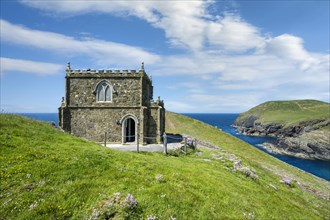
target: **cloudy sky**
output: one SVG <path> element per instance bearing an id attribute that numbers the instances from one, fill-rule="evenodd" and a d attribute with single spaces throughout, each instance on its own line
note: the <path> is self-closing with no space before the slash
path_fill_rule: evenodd
<path id="1" fill-rule="evenodd" d="M 6 0 L 1 2 L 1 110 L 5 112 L 56 112 L 64 92 L 65 64 L 70 61 L 72 69 L 138 69 L 144 61 L 146 72 L 153 77 L 154 91 L 154 98 L 161 96 L 168 110 L 177 112 L 232 113 L 239 113 L 265 101 L 274 100 L 307 99 L 316 99 L 329 102 L 329 1 L 252 1 L 187 1 L 70 1 Z"/>

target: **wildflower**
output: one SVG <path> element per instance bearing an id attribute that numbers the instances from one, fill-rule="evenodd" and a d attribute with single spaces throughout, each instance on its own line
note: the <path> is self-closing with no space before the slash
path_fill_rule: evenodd
<path id="1" fill-rule="evenodd" d="M 162 195 L 159 197 L 164 198 L 166 197 L 166 194 L 160 194 Z"/>
<path id="2" fill-rule="evenodd" d="M 38 201 L 35 201 L 29 206 L 29 210 L 31 210 L 35 208 L 38 204 Z"/>
<path id="3" fill-rule="evenodd" d="M 156 175 L 156 180 L 160 181 L 158 182 L 163 182 L 164 180 L 164 179 L 163 175 L 159 174 Z"/>
<path id="4" fill-rule="evenodd" d="M 159 218 L 155 215 L 150 214 L 147 218 L 146 220 L 156 220 Z"/>
<path id="5" fill-rule="evenodd" d="M 93 207 L 93 211 L 89 219 L 91 220 L 95 220 L 99 218 L 98 217 L 103 213 L 100 213 L 100 211 L 94 208 Z"/>
<path id="6" fill-rule="evenodd" d="M 125 219 L 130 216 L 134 216 L 135 214 L 135 210 L 134 210 L 138 205 L 134 198 L 131 194 L 127 194 L 126 198 L 123 194 L 119 193 L 121 192 L 116 192 L 111 196 L 107 196 L 100 201 L 95 208 L 93 208 L 92 212 L 88 219 L 93 220 L 100 219 L 98 218 L 102 217 L 102 219 Z M 106 196 L 103 194 L 99 193 L 99 196 Z"/>
<path id="7" fill-rule="evenodd" d="M 121 197 L 121 193 L 119 192 L 115 192 L 114 195 L 114 199 L 115 203 L 119 203 L 120 197 Z"/>
<path id="8" fill-rule="evenodd" d="M 30 178 L 31 176 L 31 174 L 27 174 L 27 178 Z"/>
<path id="9" fill-rule="evenodd" d="M 45 181 L 42 181 L 37 184 L 40 186 L 41 186 L 45 184 Z"/>
<path id="10" fill-rule="evenodd" d="M 296 186 L 295 185 L 294 180 L 288 177 L 283 177 L 283 180 L 281 182 L 285 183 L 286 185 L 292 188 Z"/>
<path id="11" fill-rule="evenodd" d="M 134 198 L 131 194 L 128 194 L 125 199 L 125 202 L 128 207 L 132 209 L 136 207 L 137 205 L 137 203 Z"/>
<path id="12" fill-rule="evenodd" d="M 254 219 L 255 217 L 254 212 L 249 212 L 251 213 L 243 213 L 244 217 L 248 219 Z"/>

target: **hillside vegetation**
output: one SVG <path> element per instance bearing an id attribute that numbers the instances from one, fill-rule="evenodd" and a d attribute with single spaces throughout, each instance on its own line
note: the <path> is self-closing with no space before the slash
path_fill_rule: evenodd
<path id="1" fill-rule="evenodd" d="M 14 115 L 0 115 L 1 173 L 0 219 L 202 219 L 329 219 L 329 182 L 292 167 L 213 127 L 179 114 L 166 113 L 167 131 L 172 133 L 187 134 L 216 145 L 220 149 L 212 149 L 199 146 L 199 150 L 185 155 L 171 152 L 173 156 L 166 156 L 160 153 L 142 153 L 117 151 L 71 136 L 52 127 L 47 123 L 40 122 Z M 240 169 L 234 169 L 237 164 L 232 159 L 240 162 L 243 167 L 247 167 L 257 175 L 252 178 Z"/>
<path id="2" fill-rule="evenodd" d="M 262 124 L 274 123 L 279 124 L 285 127 L 297 125 L 302 122 L 308 121 L 319 120 L 330 120 L 330 104 L 325 102 L 314 100 L 295 100 L 291 101 L 272 101 L 266 102 L 257 106 L 242 114 L 237 118 L 236 123 L 239 123 L 245 120 L 252 115 L 256 117 L 258 121 Z"/>

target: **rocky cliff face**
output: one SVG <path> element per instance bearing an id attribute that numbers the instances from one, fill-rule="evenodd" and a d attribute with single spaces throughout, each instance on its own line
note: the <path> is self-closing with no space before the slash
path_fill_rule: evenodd
<path id="1" fill-rule="evenodd" d="M 291 155 L 292 156 L 309 159 L 315 159 L 330 160 L 330 133 L 329 128 L 330 124 L 330 120 L 315 120 L 302 122 L 297 125 L 284 127 L 282 125 L 274 123 L 263 124 L 259 122 L 258 117 L 252 115 L 241 121 L 235 121 L 234 125 L 238 131 L 246 135 L 257 136 L 270 136 L 278 138 L 276 144 L 265 143 L 264 147 L 275 153 Z"/>

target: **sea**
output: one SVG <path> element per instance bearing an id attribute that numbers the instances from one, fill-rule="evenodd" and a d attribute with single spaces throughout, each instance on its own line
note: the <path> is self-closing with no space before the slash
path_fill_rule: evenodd
<path id="1" fill-rule="evenodd" d="M 330 161 L 316 160 L 311 160 L 303 159 L 285 155 L 274 154 L 274 153 L 268 151 L 259 145 L 265 142 L 275 142 L 277 139 L 270 137 L 260 137 L 250 136 L 244 135 L 238 132 L 232 125 L 235 120 L 240 114 L 225 114 L 221 113 L 217 114 L 193 114 L 185 113 L 185 115 L 211 125 L 217 127 L 223 131 L 232 135 L 248 143 L 262 151 L 266 152 L 274 157 L 300 169 L 310 173 L 327 180 L 330 181 Z"/>
<path id="2" fill-rule="evenodd" d="M 217 113 L 213 114 L 205 113 L 185 113 L 182 115 L 185 115 L 216 127 L 227 133 L 228 133 L 248 143 L 262 151 L 276 158 L 300 169 L 322 178 L 326 180 L 330 181 L 330 161 L 316 160 L 312 160 L 302 159 L 290 156 L 284 155 L 275 154 L 266 150 L 259 145 L 265 142 L 275 142 L 277 139 L 270 137 L 261 137 L 247 136 L 239 133 L 232 125 L 235 120 L 239 114 L 231 114 Z M 58 122 L 58 117 L 57 113 L 23 113 L 19 115 L 21 115 L 38 120 L 43 121 L 55 122 L 57 126 Z"/>

